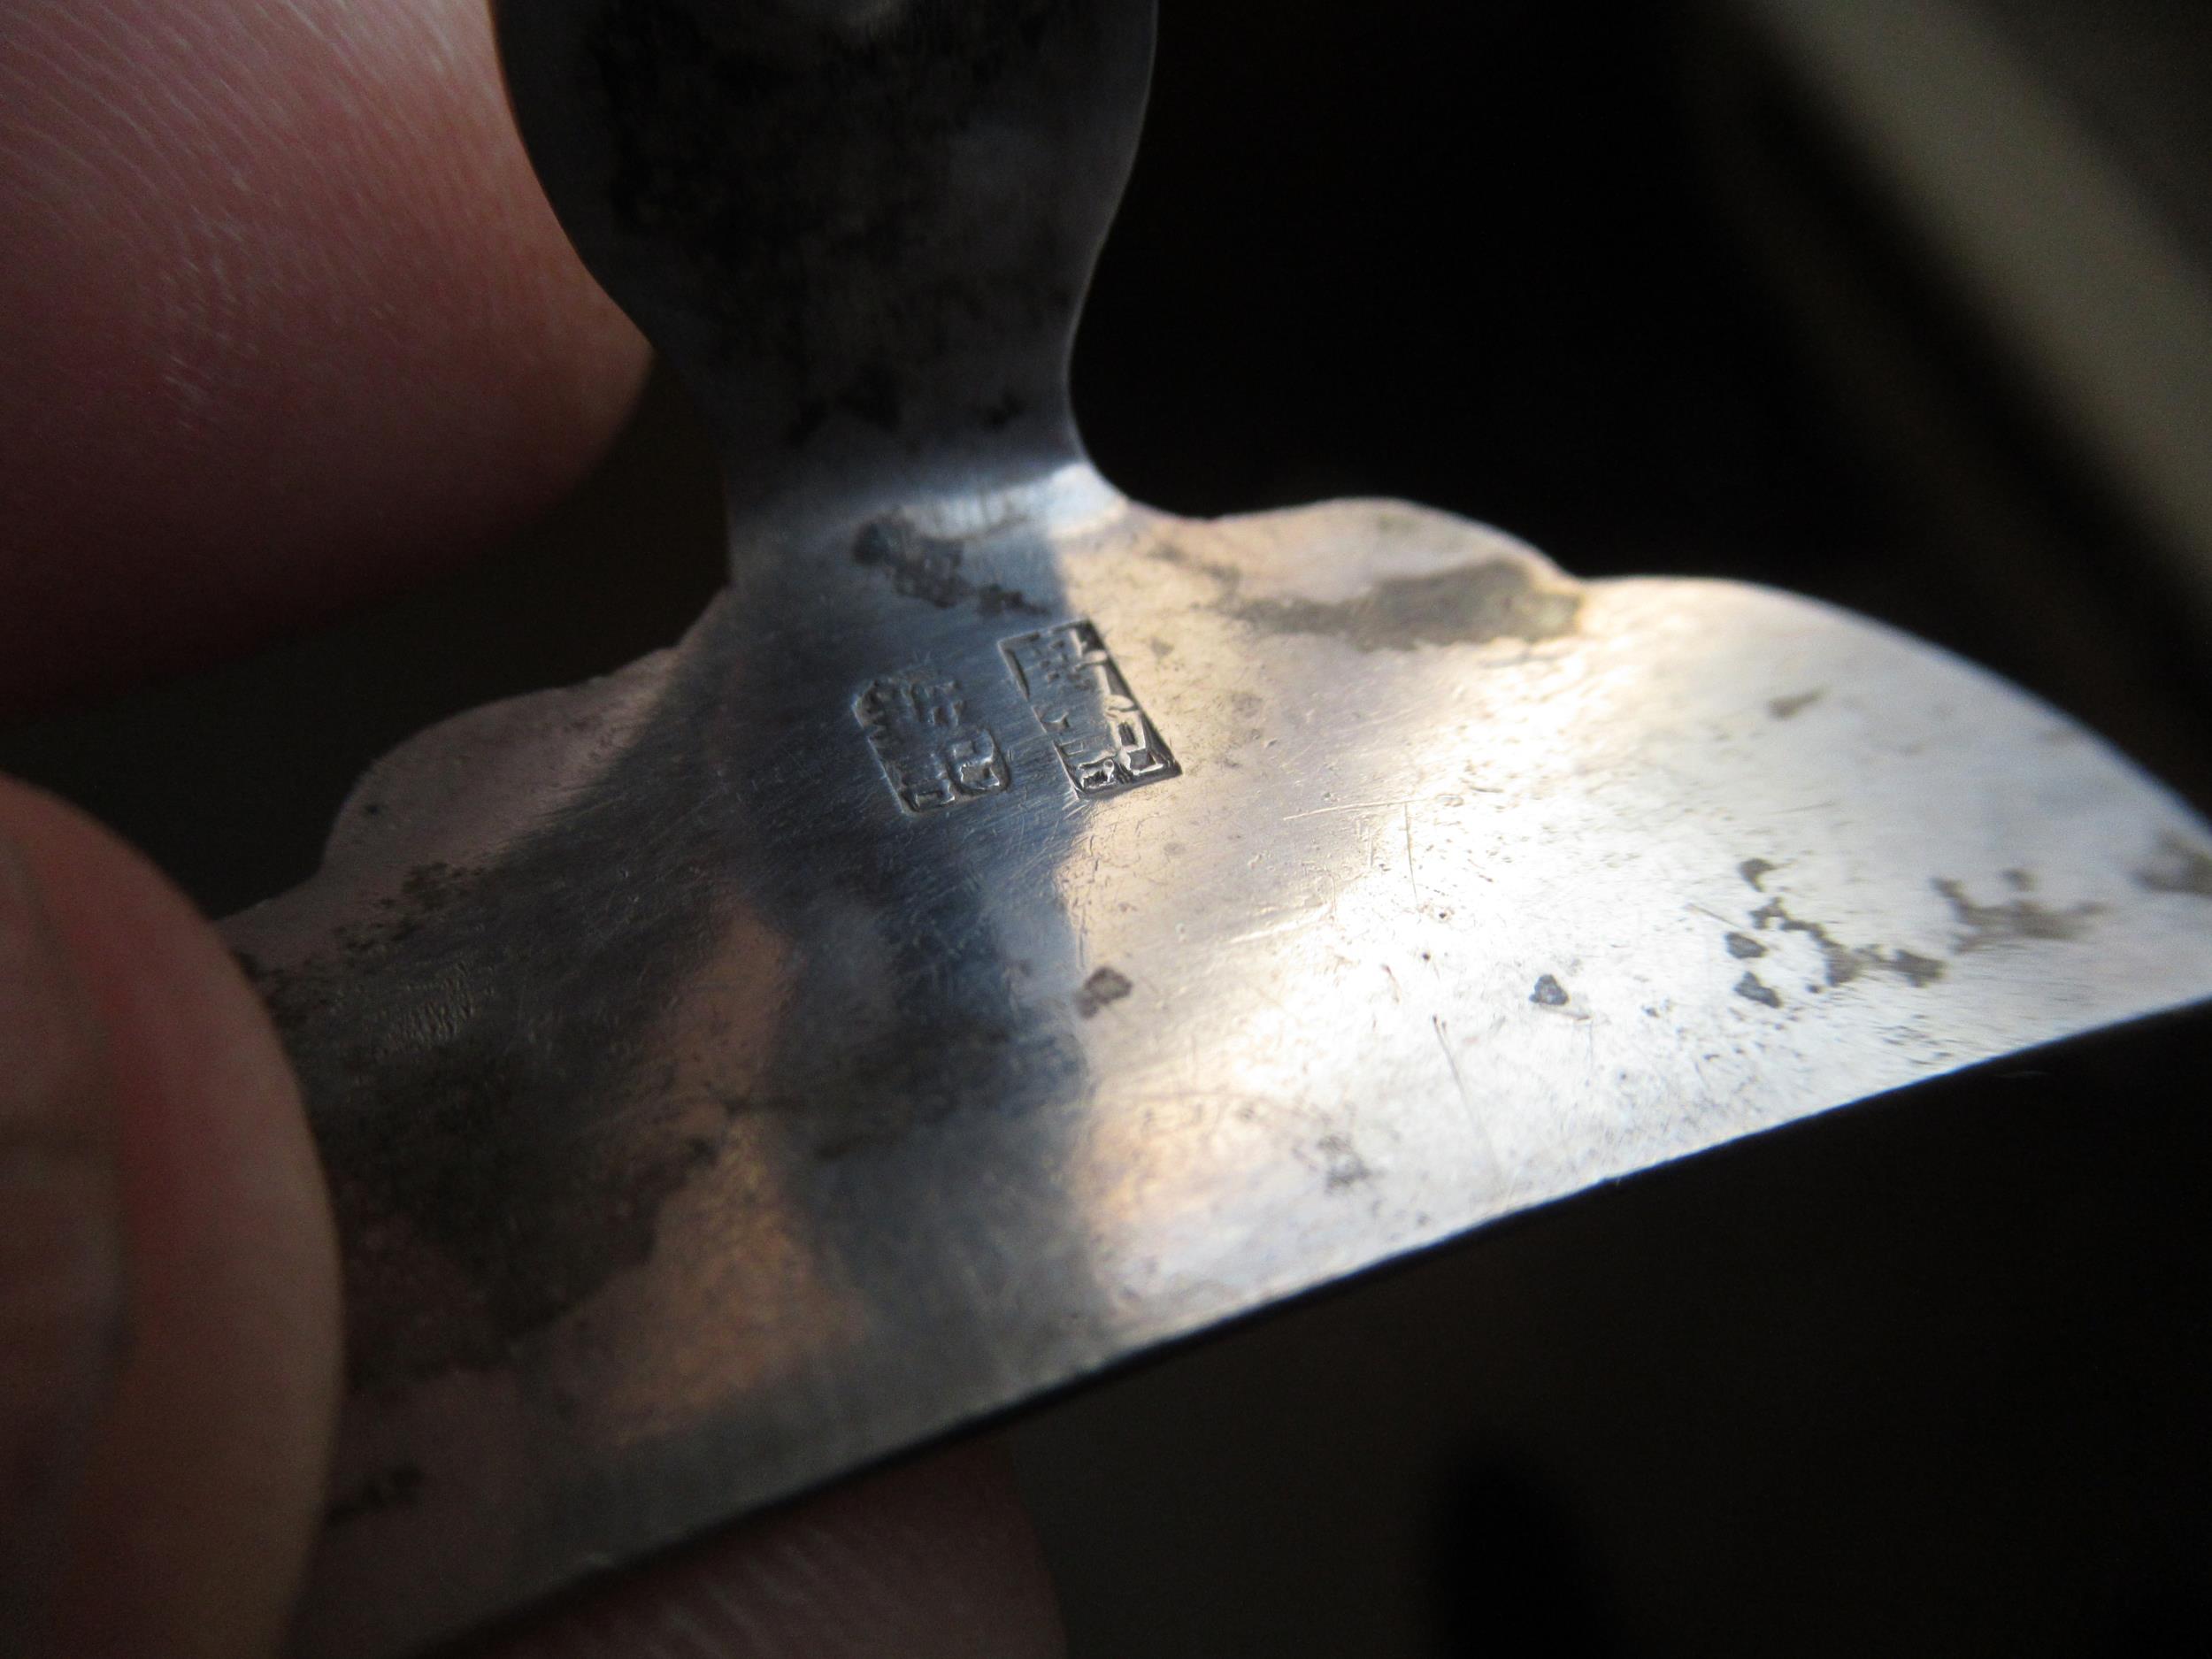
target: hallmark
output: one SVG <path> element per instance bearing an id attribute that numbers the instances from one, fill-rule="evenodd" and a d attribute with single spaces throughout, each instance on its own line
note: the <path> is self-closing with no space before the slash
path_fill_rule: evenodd
<path id="1" fill-rule="evenodd" d="M 1010 782 L 1009 766 L 994 734 L 982 723 L 968 718 L 966 701 L 956 680 L 901 675 L 876 680 L 856 698 L 853 713 L 866 734 L 889 786 L 903 808 L 915 814 L 940 810 L 967 800 L 1006 790 Z"/>
<path id="2" fill-rule="evenodd" d="M 1000 649 L 1079 795 L 1097 797 L 1178 775 L 1180 769 L 1136 699 L 1094 624 L 1079 620 L 1002 641 Z"/>

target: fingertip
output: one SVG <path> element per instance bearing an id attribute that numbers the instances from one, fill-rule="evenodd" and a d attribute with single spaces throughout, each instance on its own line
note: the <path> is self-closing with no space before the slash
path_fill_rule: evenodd
<path id="1" fill-rule="evenodd" d="M 634 403 L 648 361 L 644 342 L 581 268 L 541 196 L 505 109 L 483 0 L 297 0 L 284 5 L 182 7 L 162 0 L 25 0 L 0 35 L 0 713 L 204 659 L 420 576 L 487 544 L 559 496 L 593 464 Z"/>
<path id="2" fill-rule="evenodd" d="M 708 1659 L 872 1659 L 894 1653 L 904 1659 L 1063 1659 L 1066 1647 L 1056 1601 L 1037 1542 L 1002 1457 L 988 1440 L 972 1442 L 849 1483 L 703 1541 L 554 1609 L 481 1647 L 469 1659 L 625 1659 L 667 1651 Z"/>
<path id="3" fill-rule="evenodd" d="M 320 1175 L 288 1067 L 265 1013 L 214 930 L 139 856 L 66 805 L 19 786 L 0 781 L 0 829 L 19 843 L 99 1025 L 113 1097 L 130 1341 L 111 1405 L 99 1427 L 65 1542 L 56 1612 L 58 1652 L 228 1656 L 274 1651 L 319 1519 L 339 1370 L 337 1263 Z"/>
<path id="4" fill-rule="evenodd" d="M 120 1363 L 125 1320 L 121 1202 L 116 1177 L 114 1102 L 96 1015 L 43 904 L 37 879 L 11 838 L 0 833 L 0 1651 L 20 1652 L 42 1630 L 58 1554 L 58 1534 L 78 1494 L 93 1432 L 111 1395 Z"/>

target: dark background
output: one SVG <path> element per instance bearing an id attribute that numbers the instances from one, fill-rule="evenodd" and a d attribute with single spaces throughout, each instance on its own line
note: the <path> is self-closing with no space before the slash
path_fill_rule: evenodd
<path id="1" fill-rule="evenodd" d="M 1078 1655 L 2127 1653 L 2212 1651 L 2212 1359 L 2202 1202 L 2207 1044 L 2200 1022 L 1779 1137 L 1594 1196 L 1159 1364 L 1033 1417 L 1009 1439 L 1065 1594 Z M 1963 651 L 2090 720 L 2201 804 L 2212 799 L 2206 652 L 2169 546 L 2020 365 L 2021 354 L 1860 161 L 1850 127 L 1762 42 L 1755 4 L 1165 0 L 1154 117 L 1077 357 L 1076 395 L 1099 464 L 1134 496 L 1204 514 L 1353 494 L 1405 495 L 1501 524 L 1581 574 L 1685 573 L 1757 580 L 1832 598 Z M 604 671 L 672 639 L 717 582 L 719 511 L 704 442 L 664 380 L 598 478 L 553 518 L 474 569 L 327 634 L 0 737 L 0 765 L 62 791 L 140 841 L 219 914 L 299 879 L 352 776 L 386 746 L 458 707 Z M 2199 9 L 1986 0 L 1981 10 L 2130 162 L 2152 203 L 2196 202 L 2204 127 L 2171 114 L 2212 74 Z"/>

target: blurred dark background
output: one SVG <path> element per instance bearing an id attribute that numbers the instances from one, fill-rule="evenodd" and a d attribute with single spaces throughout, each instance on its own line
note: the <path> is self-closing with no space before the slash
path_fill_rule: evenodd
<path id="1" fill-rule="evenodd" d="M 1206 514 L 1349 494 L 1405 495 L 1511 528 L 1577 572 L 1722 575 L 1808 591 L 1898 624 L 1993 667 L 2091 722 L 2202 806 L 2212 795 L 2212 7 L 2187 0 L 1601 0 L 1589 4 L 1166 0 L 1153 119 L 1077 357 L 1077 397 L 1101 466 L 1135 496 Z M 2212 1269 L 2200 1196 L 2208 1121 L 2201 1020 L 1778 1137 L 1568 1206 L 1149 1368 L 1032 1417 L 1008 1438 L 1064 1587 L 1079 1656 L 2212 1652 Z M 366 761 L 424 723 L 489 697 L 601 672 L 672 639 L 717 582 L 719 510 L 703 441 L 664 380 L 583 494 L 481 565 L 347 626 L 194 679 L 0 735 L 0 764 L 81 802 L 153 852 L 212 911 L 232 910 L 306 874 L 337 800 Z"/>

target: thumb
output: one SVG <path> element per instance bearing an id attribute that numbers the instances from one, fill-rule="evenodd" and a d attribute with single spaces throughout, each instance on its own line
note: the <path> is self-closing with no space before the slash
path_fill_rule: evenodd
<path id="1" fill-rule="evenodd" d="M 18 1653 L 28 1645 L 43 1586 L 58 1563 L 58 1535 L 81 1482 L 91 1428 L 111 1394 L 119 1361 L 123 1315 L 121 1223 L 114 1159 L 114 1104 L 90 1002 L 38 895 L 37 884 L 19 849 L 0 840 L 0 1649 Z"/>
<path id="2" fill-rule="evenodd" d="M 337 1282 L 327 1204 L 293 1080 L 265 1015 L 214 931 L 144 860 L 88 820 L 54 800 L 0 780 L 0 1647 L 38 1610 L 56 1653 L 243 1659 L 275 1651 L 318 1517 L 338 1371 Z"/>

